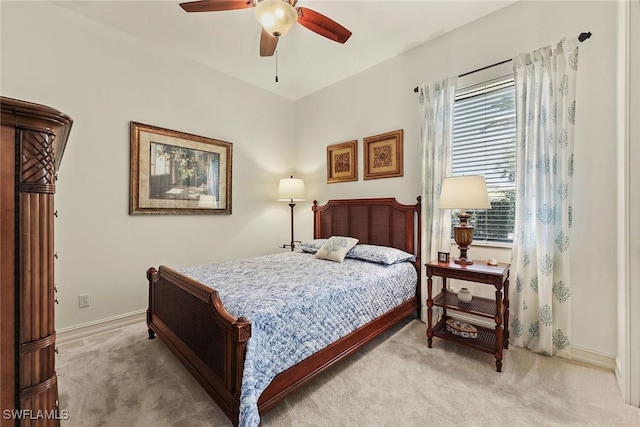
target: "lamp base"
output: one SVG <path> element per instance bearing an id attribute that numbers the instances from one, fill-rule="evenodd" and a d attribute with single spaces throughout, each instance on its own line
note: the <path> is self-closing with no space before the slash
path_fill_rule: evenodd
<path id="1" fill-rule="evenodd" d="M 294 212 L 295 202 L 294 204 L 292 199 L 290 204 L 289 202 L 289 204 L 291 212 L 290 221 L 291 219 L 291 241 L 289 245 L 285 244 L 284 243 L 283 248 L 290 247 L 292 252 L 293 251 L 295 250 L 295 243 L 298 242 L 294 240 Z"/>
<path id="2" fill-rule="evenodd" d="M 280 247 L 283 248 L 291 248 L 291 251 L 294 251 L 297 246 L 299 246 L 295 244 L 297 243 L 301 243 L 301 241 L 293 241 L 289 244 L 284 244 Z"/>
<path id="3" fill-rule="evenodd" d="M 454 227 L 454 238 L 460 250 L 460 256 L 454 259 L 454 263 L 462 265 L 469 265 L 473 264 L 473 260 L 467 258 L 467 252 L 473 240 L 474 230 L 474 226 L 469 226 L 467 220 L 471 216 L 464 211 L 458 214 L 460 221 L 459 225 Z"/>

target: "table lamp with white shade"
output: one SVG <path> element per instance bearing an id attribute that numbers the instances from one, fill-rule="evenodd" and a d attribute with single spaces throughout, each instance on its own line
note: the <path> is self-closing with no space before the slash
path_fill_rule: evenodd
<path id="1" fill-rule="evenodd" d="M 454 238 L 460 250 L 460 257 L 454 259 L 454 263 L 465 265 L 473 264 L 473 261 L 467 257 L 467 252 L 473 240 L 474 231 L 474 227 L 468 224 L 468 220 L 471 216 L 465 211 L 468 209 L 491 209 L 491 205 L 489 199 L 485 179 L 483 176 L 457 176 L 453 177 L 448 177 L 443 180 L 440 196 L 438 202 L 438 208 L 443 209 L 461 209 L 457 216 L 461 222 L 454 229 Z"/>

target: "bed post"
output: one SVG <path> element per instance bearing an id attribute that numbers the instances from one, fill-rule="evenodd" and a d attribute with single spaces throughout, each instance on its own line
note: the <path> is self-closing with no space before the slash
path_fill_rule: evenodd
<path id="1" fill-rule="evenodd" d="M 318 215 L 318 204 L 317 200 L 313 200 L 313 204 L 312 208 L 313 214 L 313 238 L 315 239 L 319 235 L 320 229 L 320 225 Z"/>
<path id="2" fill-rule="evenodd" d="M 147 270 L 146 276 L 148 280 L 148 308 L 146 314 L 147 323 L 148 327 L 148 331 L 149 339 L 155 339 L 155 333 L 150 327 L 152 316 L 153 308 L 152 303 L 153 305 L 153 299 L 152 295 L 153 289 L 153 282 L 157 280 L 157 275 L 158 273 L 156 269 L 152 267 Z"/>
<path id="3" fill-rule="evenodd" d="M 232 332 L 232 339 L 234 343 L 231 347 L 231 353 L 230 361 L 232 365 L 231 372 L 232 374 L 230 390 L 232 394 L 232 403 L 231 407 L 232 415 L 231 420 L 234 426 L 239 425 L 239 412 L 241 389 L 246 349 L 246 344 L 251 335 L 251 324 L 245 317 L 241 316 L 234 322 Z M 212 297 L 212 302 L 214 301 Z"/>

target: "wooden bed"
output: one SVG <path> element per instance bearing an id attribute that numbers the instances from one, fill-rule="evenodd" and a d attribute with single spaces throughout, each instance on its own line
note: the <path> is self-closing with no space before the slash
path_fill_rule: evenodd
<path id="1" fill-rule="evenodd" d="M 147 311 L 147 321 L 150 339 L 157 334 L 176 355 L 234 424 L 238 425 L 240 395 L 246 344 L 251 335 L 251 323 L 243 317 L 235 318 L 224 308 L 217 291 L 164 266 L 147 270 L 149 285 L 149 307 Z M 261 395 L 258 401 L 259 412 L 263 414 L 278 403 L 288 394 L 323 370 L 349 355 L 380 334 L 419 309 L 421 268 L 420 247 L 420 197 L 415 205 L 404 205 L 391 198 L 372 198 L 368 199 L 333 200 L 322 206 L 313 201 L 314 225 L 314 238 L 327 238 L 333 235 L 351 236 L 359 239 L 360 243 L 394 247 L 416 255 L 415 265 L 419 276 L 415 297 L 277 375 Z"/>

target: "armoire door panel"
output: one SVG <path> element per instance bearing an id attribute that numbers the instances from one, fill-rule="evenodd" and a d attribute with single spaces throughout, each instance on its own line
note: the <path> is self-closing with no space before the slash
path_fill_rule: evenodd
<path id="1" fill-rule="evenodd" d="M 55 370 L 55 322 L 54 301 L 55 297 L 54 244 L 54 197 L 56 176 L 72 123 L 69 117 L 52 108 L 0 96 L 2 135 L 0 142 L 0 174 L 2 178 L 0 189 L 0 227 L 2 238 L 0 258 L 2 285 L 0 294 L 2 309 L 0 316 L 1 347 L 0 370 L 2 377 L 0 388 L 0 402 L 3 409 L 13 409 L 18 416 L 13 419 L 0 418 L 0 426 L 58 426 L 60 422 L 58 402 L 57 376 Z M 32 414 L 44 414 L 44 418 L 32 419 Z"/>

